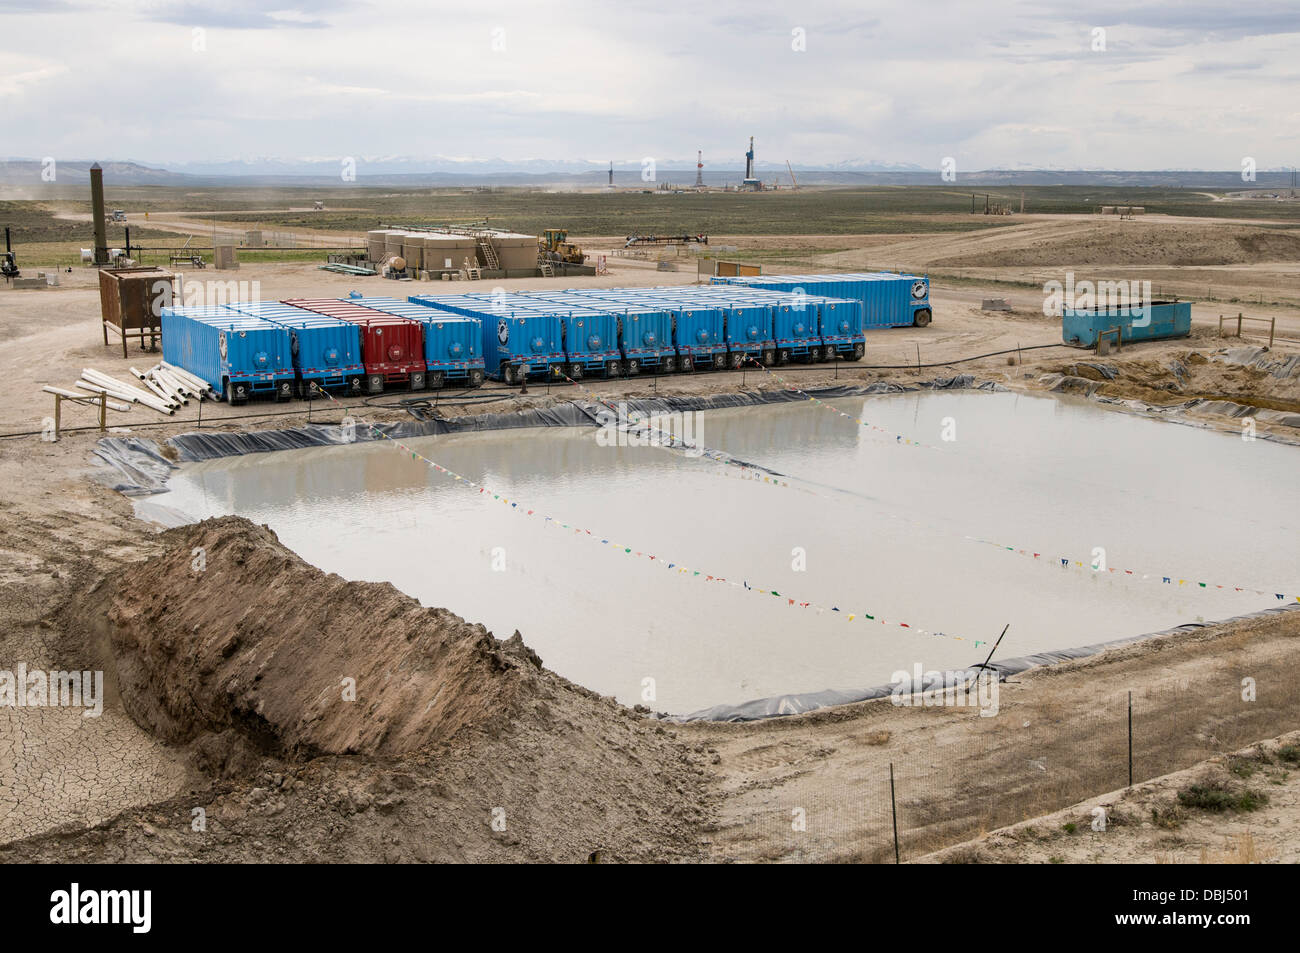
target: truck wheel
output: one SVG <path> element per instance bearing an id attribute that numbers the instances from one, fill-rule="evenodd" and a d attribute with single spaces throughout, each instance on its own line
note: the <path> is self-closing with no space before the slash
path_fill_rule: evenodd
<path id="1" fill-rule="evenodd" d="M 690 373 L 696 370 L 693 356 L 689 355 L 686 355 L 681 358 L 680 370 L 684 373 Z"/>
<path id="2" fill-rule="evenodd" d="M 347 383 L 347 390 L 352 396 L 360 395 L 362 391 L 363 383 L 361 376 L 353 376 L 348 378 Z"/>
<path id="3" fill-rule="evenodd" d="M 370 375 L 368 378 L 368 392 L 371 394 L 377 394 L 382 393 L 384 386 L 384 379 L 382 375 Z"/>
<path id="4" fill-rule="evenodd" d="M 927 326 L 931 323 L 932 313 L 930 309 L 918 309 L 914 314 L 914 326 L 919 327 L 923 327 Z"/>
<path id="5" fill-rule="evenodd" d="M 618 361 L 611 360 L 605 363 L 605 374 L 606 378 L 614 378 L 619 376 L 620 369 Z"/>
<path id="6" fill-rule="evenodd" d="M 278 383 L 276 387 L 276 400 L 279 402 L 287 402 L 293 397 L 291 382 L 286 380 Z"/>
<path id="7" fill-rule="evenodd" d="M 426 376 L 424 372 L 412 372 L 410 375 L 410 390 L 415 391 L 424 390 L 426 387 Z"/>
<path id="8" fill-rule="evenodd" d="M 444 370 L 435 372 L 430 372 L 427 376 L 426 384 L 429 389 L 440 389 L 444 387 L 446 378 Z"/>
<path id="9" fill-rule="evenodd" d="M 470 370 L 469 375 L 470 387 L 478 387 L 483 385 L 485 373 L 484 370 L 475 368 Z M 441 386 L 441 379 L 438 386 Z"/>
<path id="10" fill-rule="evenodd" d="M 628 359 L 626 366 L 626 373 L 628 377 L 639 375 L 639 360 L 635 359 Z"/>
<path id="11" fill-rule="evenodd" d="M 242 383 L 233 383 L 227 379 L 224 390 L 224 396 L 228 404 L 232 406 L 242 405 L 247 403 L 248 397 L 247 385 Z"/>
<path id="12" fill-rule="evenodd" d="M 807 363 L 815 363 L 820 361 L 822 352 L 821 347 L 810 347 L 807 353 Z"/>
<path id="13" fill-rule="evenodd" d="M 777 351 L 777 364 L 784 365 L 789 363 L 791 354 L 789 348 L 782 348 Z"/>
<path id="14" fill-rule="evenodd" d="M 730 366 L 734 369 L 739 369 L 745 364 L 745 354 L 738 352 L 730 355 Z"/>
<path id="15" fill-rule="evenodd" d="M 762 351 L 761 362 L 764 366 L 770 367 L 775 363 L 776 357 L 776 352 L 772 348 Z"/>
<path id="16" fill-rule="evenodd" d="M 568 373 L 570 378 L 576 381 L 583 379 L 584 371 L 584 366 L 580 363 L 574 363 L 570 365 Z"/>
<path id="17" fill-rule="evenodd" d="M 715 369 L 725 369 L 727 356 L 725 353 L 713 354 L 712 365 Z"/>
<path id="18" fill-rule="evenodd" d="M 864 357 L 865 351 L 865 345 L 862 343 L 856 343 L 853 348 L 853 354 L 852 361 L 859 361 Z"/>
<path id="19" fill-rule="evenodd" d="M 660 368 L 662 373 L 667 374 L 675 373 L 677 369 L 677 362 L 675 357 L 667 356 L 662 358 Z"/>

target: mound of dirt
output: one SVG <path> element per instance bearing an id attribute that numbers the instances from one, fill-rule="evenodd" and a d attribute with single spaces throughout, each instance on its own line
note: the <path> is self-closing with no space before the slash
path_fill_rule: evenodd
<path id="1" fill-rule="evenodd" d="M 49 862 L 310 862 L 655 861 L 704 859 L 713 806 L 703 780 L 711 750 L 679 741 L 675 730 L 548 672 L 517 632 L 505 641 L 443 609 L 428 609 L 386 584 L 351 582 L 319 571 L 282 546 L 271 530 L 233 516 L 168 531 L 149 540 L 150 558 L 109 573 L 66 605 L 68 640 L 103 659 L 108 700 L 105 722 L 122 709 L 174 757 L 168 795 L 123 810 L 0 844 L 0 861 Z"/>
<path id="2" fill-rule="evenodd" d="M 522 697 L 528 697 L 541 662 L 518 639 L 500 644 L 483 626 L 469 624 L 447 610 L 426 608 L 388 584 L 350 582 L 309 565 L 280 544 L 273 531 L 230 516 L 167 532 L 165 552 L 124 572 L 112 597 L 109 615 L 119 689 L 125 709 L 138 722 L 171 743 L 186 743 L 204 732 L 221 733 L 233 727 L 267 753 L 294 758 L 347 753 L 398 755 L 449 739 L 464 727 L 507 719 Z"/>
<path id="3" fill-rule="evenodd" d="M 978 267 L 1096 265 L 1162 265 L 1183 266 L 1240 264 L 1300 260 L 1300 230 L 1223 225 L 1177 225 L 1124 222 L 1108 219 L 1089 228 L 1056 238 L 1017 244 L 1011 243 L 988 251 L 946 258 L 932 264 L 954 267 Z"/>

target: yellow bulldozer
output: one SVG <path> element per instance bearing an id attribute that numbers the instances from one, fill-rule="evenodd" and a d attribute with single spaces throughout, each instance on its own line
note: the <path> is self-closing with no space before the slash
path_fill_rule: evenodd
<path id="1" fill-rule="evenodd" d="M 567 229 L 546 229 L 538 241 L 539 247 L 539 259 L 548 262 L 556 262 L 574 264 L 583 264 L 587 257 L 579 246 L 567 241 Z"/>

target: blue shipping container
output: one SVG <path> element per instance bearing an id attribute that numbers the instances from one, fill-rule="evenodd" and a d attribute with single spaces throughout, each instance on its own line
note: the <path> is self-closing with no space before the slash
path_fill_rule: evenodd
<path id="1" fill-rule="evenodd" d="M 1063 340 L 1066 344 L 1081 347 L 1094 347 L 1101 332 L 1119 329 L 1122 341 L 1152 340 L 1188 336 L 1191 328 L 1191 302 L 1153 302 L 1145 306 L 1105 309 L 1090 309 L 1086 310 L 1064 309 L 1062 313 Z"/>
<path id="2" fill-rule="evenodd" d="M 463 382 L 474 388 L 484 382 L 485 370 L 482 352 L 482 322 L 477 318 L 430 306 L 386 297 L 353 297 L 343 300 L 389 314 L 420 321 L 424 327 L 424 357 L 426 364 L 426 379 L 430 388 L 442 387 L 449 381 Z"/>
<path id="3" fill-rule="evenodd" d="M 712 279 L 713 285 L 727 285 L 860 300 L 863 307 L 863 323 L 865 328 L 911 326 L 926 326 L 932 321 L 932 308 L 928 298 L 929 282 L 926 276 L 880 272 L 835 274 L 739 276 L 719 276 Z"/>
<path id="4" fill-rule="evenodd" d="M 479 318 L 481 325 L 481 348 L 487 376 L 513 384 L 518 383 L 528 376 L 550 376 L 553 367 L 564 370 L 566 362 L 563 346 L 563 329 L 560 315 L 534 310 L 538 302 L 527 302 L 527 306 L 521 306 L 521 296 L 468 294 L 464 295 L 420 295 L 409 298 L 414 303 Z"/>
<path id="5" fill-rule="evenodd" d="M 313 384 L 324 389 L 345 389 L 353 394 L 361 392 L 365 374 L 361 358 L 361 329 L 358 325 L 277 302 L 230 303 L 224 307 L 236 312 L 263 318 L 284 328 L 289 332 L 292 362 L 300 396 L 311 397 Z"/>
<path id="6" fill-rule="evenodd" d="M 163 359 L 199 377 L 231 404 L 240 404 L 256 393 L 274 393 L 279 400 L 290 399 L 295 378 L 291 363 L 291 342 L 286 329 L 262 319 L 237 313 L 222 307 L 164 307 L 161 312 L 163 335 Z"/>

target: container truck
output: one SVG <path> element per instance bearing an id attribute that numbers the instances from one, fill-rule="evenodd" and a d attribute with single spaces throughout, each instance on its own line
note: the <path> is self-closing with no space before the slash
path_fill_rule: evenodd
<path id="1" fill-rule="evenodd" d="M 932 322 L 932 309 L 929 299 L 929 282 L 927 276 L 886 272 L 869 273 L 741 276 L 717 276 L 712 279 L 712 285 L 728 285 L 827 297 L 856 299 L 862 302 L 864 328 L 876 328 L 910 326 L 924 327 Z"/>
<path id="2" fill-rule="evenodd" d="M 277 302 L 259 301 L 224 305 L 228 309 L 240 313 L 263 318 L 288 330 L 291 346 L 290 351 L 298 395 L 312 398 L 317 387 L 327 390 L 343 390 L 352 394 L 361 394 L 365 371 L 361 358 L 361 332 L 358 326 L 338 319 Z"/>
<path id="3" fill-rule="evenodd" d="M 288 299 L 282 303 L 357 325 L 361 332 L 361 360 L 366 374 L 366 391 L 371 394 L 381 394 L 387 385 L 403 386 L 412 391 L 423 390 L 426 385 L 426 367 L 424 355 L 424 325 L 418 321 L 365 307 L 350 300 L 326 299 Z"/>
<path id="4" fill-rule="evenodd" d="M 176 307 L 162 307 L 160 314 L 164 360 L 200 378 L 232 405 L 244 404 L 254 394 L 273 394 L 280 401 L 291 399 L 295 380 L 291 359 L 291 343 L 287 329 L 263 319 L 238 313 L 222 307 Z"/>
<path id="5" fill-rule="evenodd" d="M 431 389 L 440 389 L 449 383 L 462 384 L 469 387 L 480 387 L 486 378 L 482 353 L 482 323 L 479 319 L 439 308 L 386 297 L 358 297 L 347 299 L 358 305 L 420 322 L 423 328 L 424 354 L 427 386 Z"/>
<path id="6" fill-rule="evenodd" d="M 568 366 L 563 347 L 564 331 L 560 315 L 536 310 L 537 303 L 520 295 L 498 294 L 466 294 L 462 295 L 417 295 L 410 298 L 412 302 L 477 318 L 481 323 L 481 347 L 487 376 L 516 385 L 530 377 L 550 377 L 554 369 L 565 370 Z"/>

